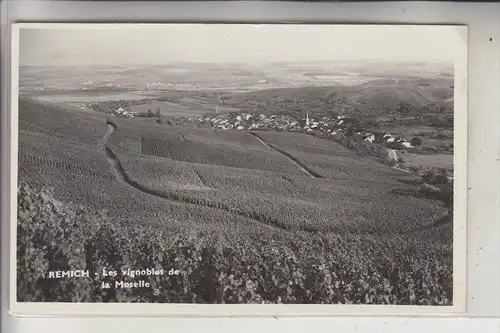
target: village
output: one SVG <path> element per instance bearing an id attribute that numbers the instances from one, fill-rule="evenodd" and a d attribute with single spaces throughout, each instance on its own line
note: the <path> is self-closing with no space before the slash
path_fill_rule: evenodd
<path id="1" fill-rule="evenodd" d="M 315 133 L 324 135 L 333 136 L 340 134 L 356 137 L 369 143 L 385 143 L 391 149 L 398 150 L 402 150 L 418 146 L 420 142 L 417 137 L 410 141 L 406 137 L 400 136 L 394 136 L 387 132 L 381 131 L 373 132 L 351 131 L 356 120 L 343 115 L 332 117 L 323 117 L 319 119 L 310 118 L 307 110 L 303 119 L 298 120 L 290 116 L 281 116 L 261 114 L 257 116 L 247 112 L 239 113 L 235 112 L 209 116 L 195 117 L 184 117 L 187 122 L 197 121 L 200 125 L 210 127 L 214 129 L 223 130 L 249 131 L 256 130 L 272 130 L 281 131 Z M 112 114 L 121 117 L 132 118 L 140 116 L 137 112 L 128 111 L 119 106 Z M 150 111 L 148 114 L 158 115 Z"/>
<path id="2" fill-rule="evenodd" d="M 375 132 L 362 132 L 360 131 L 349 133 L 353 127 L 355 120 L 343 115 L 335 117 L 323 117 L 320 119 L 311 118 L 306 110 L 304 119 L 298 120 L 289 116 L 278 116 L 274 115 L 268 116 L 262 114 L 255 116 L 249 113 L 234 113 L 221 115 L 213 117 L 203 117 L 199 119 L 199 122 L 210 125 L 213 129 L 226 130 L 250 131 L 253 130 L 270 130 L 313 133 L 315 132 L 323 135 L 334 136 L 340 134 L 357 137 L 369 143 L 380 143 L 385 142 L 389 148 L 400 150 L 413 147 L 412 142 L 404 137 L 394 137 L 390 133 L 381 131 Z M 412 140 L 414 145 L 418 145 L 418 140 Z"/>

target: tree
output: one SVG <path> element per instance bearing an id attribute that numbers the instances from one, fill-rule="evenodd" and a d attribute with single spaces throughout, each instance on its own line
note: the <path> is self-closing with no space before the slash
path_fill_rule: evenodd
<path id="1" fill-rule="evenodd" d="M 422 139 L 419 137 L 414 137 L 413 139 L 412 137 L 411 144 L 412 146 L 419 147 L 422 143 Z"/>
<path id="2" fill-rule="evenodd" d="M 346 136 L 350 137 L 354 134 L 354 130 L 352 124 L 350 124 L 347 128 L 346 132 Z"/>
<path id="3" fill-rule="evenodd" d="M 434 185 L 445 185 L 449 183 L 449 179 L 446 173 L 437 173 L 433 170 L 429 170 L 423 175 L 422 180 L 426 183 Z"/>
<path id="4" fill-rule="evenodd" d="M 436 176 L 435 172 L 432 170 L 428 170 L 422 177 L 422 179 L 425 183 L 430 184 L 435 184 Z"/>
<path id="5" fill-rule="evenodd" d="M 445 174 L 438 174 L 437 176 L 436 174 L 435 183 L 437 184 L 444 185 L 448 184 L 449 180 L 447 175 Z"/>

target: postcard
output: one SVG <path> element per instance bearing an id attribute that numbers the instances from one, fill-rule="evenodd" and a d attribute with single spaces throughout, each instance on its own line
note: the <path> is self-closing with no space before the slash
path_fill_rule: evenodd
<path id="1" fill-rule="evenodd" d="M 14 25 L 13 46 L 11 200 L 12 245 L 11 304 L 13 313 L 47 314 L 186 315 L 304 315 L 428 313 L 433 315 L 465 312 L 467 104 L 467 28 L 463 26 L 411 25 L 204 24 L 88 24 L 24 23 Z"/>

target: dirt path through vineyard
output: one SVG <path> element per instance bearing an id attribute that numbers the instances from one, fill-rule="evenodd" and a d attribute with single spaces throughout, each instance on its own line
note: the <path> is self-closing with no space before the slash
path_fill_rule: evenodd
<path id="1" fill-rule="evenodd" d="M 203 207 L 217 210 L 236 215 L 251 223 L 257 223 L 260 225 L 265 225 L 272 228 L 277 228 L 287 230 L 285 225 L 276 220 L 255 212 L 248 212 L 235 208 L 230 207 L 223 203 L 217 202 L 212 202 L 205 200 L 184 196 L 175 193 L 171 193 L 149 188 L 131 179 L 124 169 L 119 159 L 116 155 L 106 144 L 115 129 L 114 125 L 108 124 L 110 129 L 101 142 L 99 146 L 105 152 L 112 171 L 118 181 L 126 184 L 135 190 L 140 191 L 148 195 L 155 196 L 171 202 L 175 204 L 179 204 L 197 207 Z"/>
<path id="2" fill-rule="evenodd" d="M 312 178 L 324 178 L 324 177 L 312 170 L 307 166 L 287 152 L 265 141 L 264 139 L 254 132 L 248 132 L 249 134 L 253 136 L 266 147 L 268 148 L 276 151 L 284 156 L 297 166 L 299 169 Z"/>

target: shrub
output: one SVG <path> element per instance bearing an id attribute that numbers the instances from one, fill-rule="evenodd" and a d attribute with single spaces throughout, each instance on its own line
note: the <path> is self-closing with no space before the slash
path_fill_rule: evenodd
<path id="1" fill-rule="evenodd" d="M 434 233 L 401 237 L 392 235 L 386 239 L 357 234 L 329 235 L 301 233 L 267 232 L 258 234 L 201 228 L 175 232 L 161 227 L 138 224 L 123 225 L 115 223 L 103 212 L 94 212 L 77 205 L 60 203 L 52 197 L 51 191 L 38 190 L 21 181 L 18 191 L 17 283 L 18 301 L 85 302 L 218 303 L 303 303 L 451 305 L 452 296 L 452 258 L 451 237 Z M 152 284 L 150 290 L 113 288 L 100 289 L 101 281 L 113 282 L 113 278 L 105 279 L 99 274 L 103 268 L 120 270 L 154 268 L 168 270 L 173 267 L 181 272 L 179 276 L 163 275 L 146 279 Z M 58 279 L 46 279 L 47 270 L 90 269 L 90 278 Z M 134 281 L 120 275 L 120 280 Z"/>
<path id="2" fill-rule="evenodd" d="M 333 136 L 329 136 L 328 138 L 333 141 L 353 151 L 360 156 L 367 157 L 373 157 L 385 159 L 388 159 L 388 155 L 386 149 L 376 144 L 371 144 L 364 141 L 358 142 L 355 141 L 351 138 L 341 133 Z"/>
<path id="3" fill-rule="evenodd" d="M 420 191 L 424 193 L 439 193 L 440 191 L 440 189 L 435 186 L 425 183 L 420 186 Z"/>
<path id="4" fill-rule="evenodd" d="M 446 173 L 446 170 L 445 172 L 441 171 L 440 173 L 435 173 L 437 172 L 432 169 L 426 171 L 422 177 L 423 182 L 434 185 L 445 185 L 449 184 L 449 179 Z"/>
<path id="5" fill-rule="evenodd" d="M 435 184 L 436 182 L 436 173 L 431 169 L 432 170 L 427 170 L 422 177 L 423 182 L 430 184 Z"/>
<path id="6" fill-rule="evenodd" d="M 417 147 L 421 146 L 423 141 L 422 140 L 420 137 L 414 137 L 413 139 L 412 137 L 411 144 L 412 146 Z"/>
<path id="7" fill-rule="evenodd" d="M 437 185 L 444 185 L 448 184 L 449 180 L 447 175 L 445 174 L 438 174 L 437 176 L 436 174 L 435 183 Z"/>
<path id="8" fill-rule="evenodd" d="M 419 166 L 415 166 L 413 165 L 409 167 L 409 170 L 414 173 L 416 173 L 420 171 L 420 167 Z"/>

